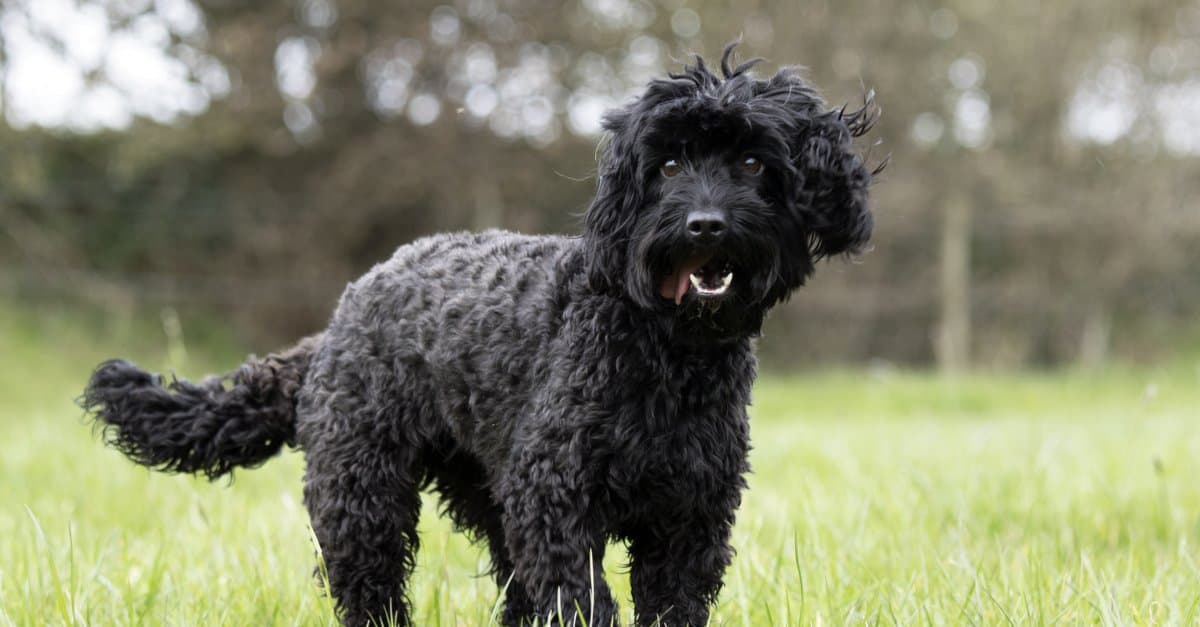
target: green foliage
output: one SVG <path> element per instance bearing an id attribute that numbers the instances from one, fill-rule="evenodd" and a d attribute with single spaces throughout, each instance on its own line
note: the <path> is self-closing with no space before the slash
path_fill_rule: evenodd
<path id="1" fill-rule="evenodd" d="M 1194 624 L 1200 617 L 1200 488 L 1200 431 L 1194 426 L 1200 399 L 1200 364 L 1189 362 L 1168 369 L 983 376 L 946 381 L 922 374 L 849 371 L 763 380 L 753 409 L 754 471 L 734 535 L 739 550 L 714 618 L 715 624 Z M 71 402 L 95 360 L 129 351 L 149 366 L 164 368 L 173 355 L 182 376 L 228 369 L 242 356 L 227 338 L 209 336 L 185 320 L 186 358 L 170 348 L 160 320 L 114 321 L 111 316 L 36 312 L 0 305 L 0 624 L 331 625 L 331 604 L 318 588 L 311 537 L 301 499 L 302 458 L 291 452 L 258 470 L 240 473 L 232 485 L 149 473 L 101 446 Z M 440 519 L 431 497 L 422 518 L 422 545 L 412 593 L 420 625 L 486 624 L 494 614 L 498 589 L 483 573 L 484 556 Z M 604 560 L 626 613 L 630 607 L 621 546 L 615 546 Z"/>
<path id="2" fill-rule="evenodd" d="M 1200 282 L 1185 280 L 1200 262 L 1200 187 L 1189 117 L 1164 105 L 1169 94 L 1190 103 L 1200 70 L 1194 61 L 1200 40 L 1194 1 L 1021 0 L 999 3 L 944 0 L 933 2 L 714 0 L 503 0 L 372 2 L 364 0 L 196 0 L 186 3 L 92 0 L 78 4 L 107 11 L 112 32 L 153 32 L 175 5 L 194 5 L 205 27 L 170 34 L 167 50 L 200 86 L 213 69 L 229 77 L 225 88 L 206 87 L 211 107 L 167 125 L 140 118 L 130 128 L 88 136 L 18 126 L 0 109 L 0 290 L 11 277 L 34 276 L 41 291 L 76 294 L 79 276 L 117 284 L 142 303 L 204 302 L 260 338 L 279 340 L 319 328 L 344 283 L 415 237 L 438 231 L 495 227 L 541 232 L 574 232 L 593 192 L 597 137 L 573 121 L 587 111 L 622 102 L 651 76 L 662 76 L 699 52 L 712 58 L 726 42 L 743 35 L 743 55 L 767 57 L 762 73 L 790 63 L 807 65 L 832 106 L 855 105 L 871 89 L 885 112 L 864 150 L 872 161 L 893 157 L 873 191 L 877 211 L 876 248 L 860 265 L 828 264 L 794 304 L 775 313 L 763 357 L 787 366 L 884 358 L 911 365 L 932 362 L 931 338 L 940 336 L 939 235 L 949 206 L 967 209 L 955 240 L 963 246 L 971 338 L 961 342 L 974 364 L 1055 365 L 1163 355 L 1200 312 Z M 276 63 L 285 50 L 309 50 L 312 89 L 282 90 Z M 12 27 L 0 34 L 0 74 L 19 25 L 44 1 L 9 0 L 0 7 Z M 415 97 L 440 103 L 437 119 L 421 126 L 411 116 Z M 50 50 L 71 49 L 51 23 L 32 33 Z M 1086 110 L 1089 126 L 1112 136 L 1091 140 L 1076 127 Z M 98 89 L 110 78 L 98 67 L 86 79 Z"/>

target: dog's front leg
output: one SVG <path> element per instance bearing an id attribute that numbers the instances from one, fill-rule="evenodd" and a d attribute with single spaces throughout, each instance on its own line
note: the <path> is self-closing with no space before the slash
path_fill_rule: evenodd
<path id="1" fill-rule="evenodd" d="M 606 538 L 601 523 L 590 509 L 589 480 L 578 448 L 565 441 L 557 447 L 532 445 L 515 458 L 510 474 L 504 501 L 506 542 L 515 566 L 515 576 L 532 597 L 537 613 L 543 624 L 579 625 L 580 616 L 589 627 L 617 624 L 617 608 L 603 575 L 602 562 Z"/>
<path id="2" fill-rule="evenodd" d="M 707 624 L 710 608 L 715 602 L 722 585 L 724 573 L 734 553 L 728 542 L 737 502 L 735 498 L 712 501 L 710 510 L 695 516 L 687 523 L 672 518 L 652 522 L 631 538 L 630 546 L 632 591 L 635 607 L 637 625 L 683 626 L 688 625 L 699 627 Z"/>

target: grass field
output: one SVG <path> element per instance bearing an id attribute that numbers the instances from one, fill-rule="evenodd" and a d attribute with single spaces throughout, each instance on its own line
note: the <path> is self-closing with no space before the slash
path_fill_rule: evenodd
<path id="1" fill-rule="evenodd" d="M 712 623 L 729 625 L 958 624 L 1200 624 L 1200 363 L 1186 359 L 1158 369 L 983 376 L 944 381 L 924 374 L 843 371 L 761 381 L 753 410 L 754 472 L 734 536 L 738 552 Z M 230 339 L 184 324 L 184 339 L 155 325 L 0 306 L 0 624 L 322 625 L 334 623 L 331 607 L 310 575 L 315 560 L 300 495 L 301 458 L 292 452 L 255 471 L 240 473 L 232 485 L 148 473 L 100 445 L 71 402 L 96 360 L 119 353 L 191 376 L 234 366 L 241 358 Z M 497 587 L 484 576 L 482 552 L 448 529 L 429 501 L 422 522 L 424 540 L 412 592 L 419 625 L 487 624 L 497 602 Z M 631 611 L 621 547 L 613 547 L 606 562 L 625 615 Z"/>

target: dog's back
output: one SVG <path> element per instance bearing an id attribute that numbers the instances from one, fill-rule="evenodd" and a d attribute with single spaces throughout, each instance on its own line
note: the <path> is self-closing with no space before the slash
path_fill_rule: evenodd
<path id="1" fill-rule="evenodd" d="M 503 450 L 513 425 L 496 418 L 516 415 L 528 399 L 533 382 L 544 378 L 546 348 L 555 334 L 568 299 L 572 257 L 577 255 L 577 239 L 563 236 L 530 236 L 500 231 L 456 233 L 426 237 L 398 249 L 395 254 L 346 288 L 328 331 L 327 348 L 317 358 L 313 378 L 332 377 L 347 360 L 376 363 L 380 376 L 387 376 L 393 397 L 435 399 L 435 403 L 414 407 L 404 416 L 395 416 L 399 424 L 426 440 L 437 439 L 447 428 L 457 447 L 488 458 L 488 449 Z M 320 413 L 300 411 L 300 444 L 303 449 L 307 427 L 320 431 Z M 319 380 L 309 386 L 316 391 Z"/>

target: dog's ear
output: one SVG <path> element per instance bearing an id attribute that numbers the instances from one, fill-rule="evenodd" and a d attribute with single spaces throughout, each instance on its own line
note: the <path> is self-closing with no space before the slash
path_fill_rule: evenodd
<path id="1" fill-rule="evenodd" d="M 583 237 L 585 266 L 592 289 L 603 291 L 621 285 L 626 266 L 629 233 L 643 198 L 639 158 L 636 146 L 638 131 L 635 112 L 629 109 L 620 109 L 607 114 L 604 120 L 604 128 L 610 135 L 600 158 L 596 196 L 585 215 Z"/>
<path id="2" fill-rule="evenodd" d="M 868 133 L 879 115 L 872 95 L 868 95 L 862 108 L 850 112 L 845 108 L 825 110 L 817 93 L 795 70 L 787 69 L 766 83 L 764 96 L 784 108 L 792 118 L 791 137 L 787 139 L 794 175 L 792 186 L 794 206 L 808 238 L 808 246 L 814 258 L 861 252 L 867 247 L 873 229 L 873 219 L 869 204 L 869 188 L 873 176 L 883 169 L 883 164 L 871 171 L 854 146 L 854 139 Z"/>
<path id="3" fill-rule="evenodd" d="M 796 207 L 803 217 L 809 236 L 809 247 L 814 257 L 821 258 L 846 253 L 861 253 L 870 241 L 874 221 L 869 207 L 869 189 L 872 178 L 881 168 L 871 171 L 853 146 L 853 139 L 869 131 L 875 120 L 875 104 L 869 99 L 862 109 L 851 112 L 842 109 L 825 112 L 814 117 L 809 128 L 801 132 L 794 155 L 794 164 L 798 171 Z"/>

